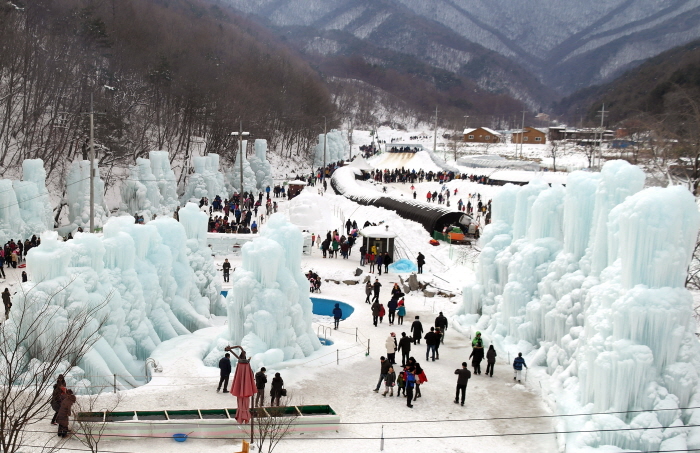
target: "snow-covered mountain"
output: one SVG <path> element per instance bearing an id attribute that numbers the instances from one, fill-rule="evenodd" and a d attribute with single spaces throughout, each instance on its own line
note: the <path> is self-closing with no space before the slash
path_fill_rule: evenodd
<path id="1" fill-rule="evenodd" d="M 486 59 L 484 49 L 489 49 L 527 68 L 546 85 L 563 93 L 569 93 L 586 86 L 608 80 L 634 64 L 668 49 L 700 37 L 700 0 L 588 0 L 584 2 L 553 0 L 534 0 L 517 2 L 512 0 L 226 0 L 241 11 L 261 17 L 275 27 L 309 27 L 318 31 L 340 30 L 384 48 L 411 54 L 437 67 L 466 75 L 479 69 L 501 88 L 509 79 L 503 64 L 493 65 L 494 58 Z M 317 39 L 308 43 L 306 51 L 333 53 L 342 48 L 342 43 L 326 39 Z"/>

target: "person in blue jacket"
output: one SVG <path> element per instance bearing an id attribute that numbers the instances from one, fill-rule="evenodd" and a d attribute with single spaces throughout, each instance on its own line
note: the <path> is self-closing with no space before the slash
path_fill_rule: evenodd
<path id="1" fill-rule="evenodd" d="M 339 303 L 336 303 L 334 308 L 332 312 L 334 317 L 334 329 L 337 330 L 339 325 L 339 322 L 342 318 L 342 310 L 339 306 Z"/>
<path id="2" fill-rule="evenodd" d="M 519 384 L 521 381 L 521 375 L 522 369 L 523 367 L 527 368 L 527 366 L 523 357 L 522 358 L 522 353 L 518 353 L 518 357 L 515 358 L 513 363 L 514 373 L 514 380 L 517 380 Z"/>
<path id="3" fill-rule="evenodd" d="M 377 267 L 379 275 L 383 274 L 382 273 L 382 269 L 383 257 L 381 254 L 382 253 L 377 253 L 375 260 L 375 263 Z"/>

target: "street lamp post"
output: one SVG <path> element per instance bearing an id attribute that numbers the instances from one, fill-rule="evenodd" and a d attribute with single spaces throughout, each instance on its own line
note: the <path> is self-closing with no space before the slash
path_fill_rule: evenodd
<path id="1" fill-rule="evenodd" d="M 324 144 L 323 159 L 322 178 L 322 182 L 325 182 L 326 162 L 327 139 L 327 121 L 326 116 L 323 116 L 324 120 Z"/>
<path id="2" fill-rule="evenodd" d="M 248 132 L 244 132 L 242 126 L 242 120 L 239 123 L 239 132 L 231 132 L 230 136 L 238 136 L 239 142 L 239 150 L 240 176 L 240 194 L 242 197 L 243 191 L 243 154 L 242 140 L 243 136 L 247 136 L 251 134 Z"/>

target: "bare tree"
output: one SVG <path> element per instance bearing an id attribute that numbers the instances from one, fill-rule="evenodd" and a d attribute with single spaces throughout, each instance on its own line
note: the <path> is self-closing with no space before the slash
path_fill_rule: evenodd
<path id="1" fill-rule="evenodd" d="M 99 332 L 105 321 L 104 308 L 109 300 L 95 306 L 78 306 L 74 304 L 64 309 L 67 289 L 73 281 L 68 282 L 51 293 L 33 289 L 16 297 L 10 317 L 0 328 L 0 453 L 13 453 L 23 449 L 27 428 L 39 422 L 48 414 L 49 404 L 48 396 L 58 374 L 67 372 L 76 366 L 100 337 Z"/>
<path id="2" fill-rule="evenodd" d="M 553 171 L 556 172 L 556 159 L 559 154 L 560 150 L 560 143 L 559 141 L 551 140 L 549 145 L 549 149 L 548 149 L 550 157 L 552 157 L 553 161 Z"/>
<path id="3" fill-rule="evenodd" d="M 254 442 L 259 452 L 266 448 L 268 453 L 272 453 L 281 440 L 289 435 L 296 419 L 301 415 L 295 406 L 290 405 L 292 397 L 290 396 L 281 398 L 281 406 L 258 408 L 254 409 L 255 414 L 254 435 Z M 251 430 L 248 430 L 249 435 Z"/>
<path id="4" fill-rule="evenodd" d="M 89 389 L 85 389 L 88 394 L 79 397 L 74 407 L 75 415 L 72 430 L 78 440 L 93 453 L 99 452 L 99 444 L 102 439 L 105 430 L 107 426 L 105 415 L 106 412 L 113 412 L 124 401 L 124 394 L 119 392 L 114 395 L 104 395 L 102 391 L 95 393 L 89 394 Z"/>

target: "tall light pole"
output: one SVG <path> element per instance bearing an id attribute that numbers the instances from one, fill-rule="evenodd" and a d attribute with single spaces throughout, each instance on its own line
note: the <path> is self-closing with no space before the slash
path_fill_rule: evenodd
<path id="1" fill-rule="evenodd" d="M 469 115 L 466 115 L 464 116 L 465 120 L 465 124 L 464 129 L 466 130 L 467 128 Z"/>
<path id="2" fill-rule="evenodd" d="M 435 113 L 434 132 L 434 141 L 433 152 L 435 153 L 437 152 L 436 148 L 437 134 L 437 128 L 438 112 L 438 108 L 436 105 Z"/>
<path id="3" fill-rule="evenodd" d="M 90 167 L 89 179 L 90 187 L 90 228 L 90 232 L 94 234 L 94 204 L 95 198 L 94 189 L 95 167 L 94 131 L 94 114 L 96 113 L 94 110 L 93 94 L 91 92 L 90 99 L 90 111 L 83 114 L 89 114 L 90 128 L 90 149 L 89 153 Z"/>
<path id="4" fill-rule="evenodd" d="M 522 111 L 522 124 L 520 136 L 520 158 L 522 158 L 522 154 L 524 141 L 524 136 L 525 130 L 524 132 L 525 115 L 526 111 Z"/>
<path id="5" fill-rule="evenodd" d="M 324 142 L 323 159 L 322 178 L 322 182 L 325 182 L 326 164 L 327 164 L 326 160 L 327 142 L 327 120 L 325 115 L 323 116 L 324 120 Z"/>
<path id="6" fill-rule="evenodd" d="M 598 167 L 602 169 L 602 145 L 604 133 L 604 120 L 606 111 L 605 108 L 604 103 L 602 106 L 602 110 L 597 112 L 601 114 L 600 135 L 599 147 L 598 158 Z"/>
<path id="7" fill-rule="evenodd" d="M 240 194 L 242 197 L 243 191 L 243 154 L 242 140 L 243 136 L 247 136 L 251 133 L 247 132 L 244 132 L 242 126 L 242 119 L 239 123 L 239 132 L 231 132 L 230 136 L 238 136 L 239 140 L 239 153 L 238 158 L 239 156 L 240 170 Z"/>

